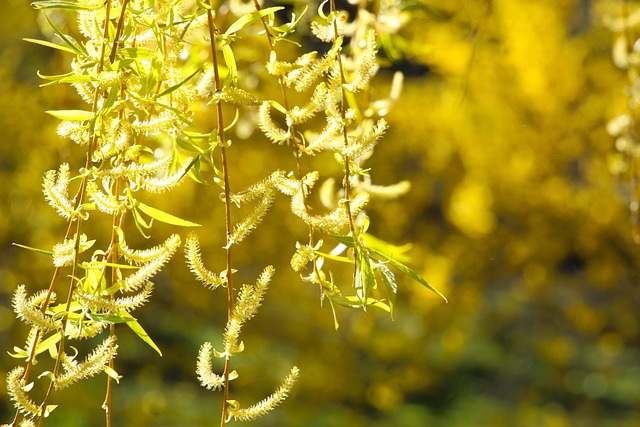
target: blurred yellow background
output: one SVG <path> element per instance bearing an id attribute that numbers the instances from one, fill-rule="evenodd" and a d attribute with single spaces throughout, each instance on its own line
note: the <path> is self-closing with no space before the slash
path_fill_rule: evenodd
<path id="1" fill-rule="evenodd" d="M 266 397 L 294 363 L 301 368 L 301 378 L 290 400 L 254 426 L 483 427 L 637 426 L 640 419 L 640 246 L 633 243 L 629 218 L 630 178 L 611 174 L 608 161 L 615 152 L 614 140 L 606 131 L 607 122 L 625 110 L 627 76 L 611 62 L 612 35 L 602 24 L 605 13 L 620 13 L 623 1 L 553 0 L 417 0 L 408 5 L 411 16 L 394 63 L 381 70 L 377 85 L 380 95 L 388 92 L 393 69 L 406 72 L 403 93 L 387 117 L 391 128 L 368 164 L 378 184 L 410 179 L 413 190 L 402 199 L 370 206 L 373 233 L 396 244 L 413 243 L 411 265 L 450 299 L 447 305 L 421 286 L 407 280 L 401 282 L 394 322 L 384 312 L 339 311 L 341 328 L 335 332 L 330 307 L 320 307 L 317 291 L 303 284 L 288 266 L 295 240 L 304 240 L 305 227 L 290 220 L 287 200 L 279 200 L 262 228 L 236 251 L 241 278 L 251 282 L 267 263 L 275 263 L 277 273 L 258 316 L 247 324 L 243 337 L 247 349 L 236 361 L 241 377 L 233 383 L 238 400 L 253 401 Z M 31 292 L 49 286 L 50 260 L 10 245 L 14 243 L 49 248 L 63 236 L 65 226 L 42 198 L 41 182 L 44 171 L 81 158 L 81 152 L 56 136 L 56 121 L 43 111 L 73 105 L 76 96 L 61 85 L 38 89 L 37 69 L 51 75 L 66 68 L 65 58 L 20 39 L 41 37 L 38 16 L 23 0 L 5 0 L 0 3 L 0 295 L 0 378 L 15 365 L 6 352 L 23 342 L 27 329 L 13 317 L 11 294 L 23 282 Z M 224 298 L 203 289 L 191 277 L 179 256 L 158 278 L 153 300 L 135 314 L 164 352 L 162 359 L 127 331 L 120 333 L 117 369 L 124 376 L 114 393 L 116 426 L 194 426 L 215 423 L 220 397 L 199 387 L 194 372 L 196 354 L 202 340 L 220 342 L 225 312 Z M 156 205 L 179 216 L 208 224 L 211 237 L 203 236 L 203 253 L 219 250 L 220 222 L 210 219 L 220 212 L 217 190 L 190 182 Z M 55 396 L 60 406 L 48 426 L 102 425 L 103 375 Z M 272 148 L 256 143 L 233 167 L 250 164 L 248 182 L 271 171 Z M 0 391 L 0 421 L 7 422 L 13 411 L 3 387 Z M 173 230 L 157 227 L 159 239 Z"/>

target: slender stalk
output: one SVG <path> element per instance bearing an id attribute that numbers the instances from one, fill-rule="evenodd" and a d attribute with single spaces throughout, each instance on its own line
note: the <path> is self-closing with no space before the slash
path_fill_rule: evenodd
<path id="1" fill-rule="evenodd" d="M 351 208 L 351 182 L 350 159 L 348 155 L 343 155 L 345 174 L 343 181 L 343 186 L 345 193 L 344 201 L 349 222 L 350 231 L 353 238 L 357 239 L 353 216 Z M 344 86 L 346 81 L 340 50 L 336 54 L 336 59 L 339 69 L 341 81 L 341 106 L 340 111 L 343 121 L 345 118 L 346 104 L 347 104 Z M 345 149 L 349 146 L 348 130 L 344 125 L 342 131 Z M 336 18 L 333 22 L 334 35 L 334 39 L 338 39 L 339 35 Z M 330 13 L 337 13 L 335 0 L 330 0 Z M 355 259 L 358 260 L 358 248 L 356 244 L 353 249 Z M 357 263 L 353 275 L 355 281 L 357 270 Z"/>
<path id="2" fill-rule="evenodd" d="M 221 159 L 224 185 L 225 215 L 226 232 L 227 242 L 230 242 L 230 237 L 232 233 L 231 208 L 231 194 L 228 163 L 227 159 L 222 100 L 216 102 L 218 142 L 221 148 Z M 207 17 L 214 76 L 215 89 L 218 91 L 222 90 L 218 66 L 217 51 L 215 40 L 218 31 L 213 18 L 212 7 L 212 1 L 208 0 Z M 226 244 L 226 274 L 227 286 L 228 310 L 227 317 L 231 320 L 234 304 L 234 293 L 232 283 L 232 244 Z M 227 420 L 229 393 L 230 355 L 225 356 L 225 362 L 223 375 L 224 379 L 224 394 L 220 425 L 224 427 Z"/>

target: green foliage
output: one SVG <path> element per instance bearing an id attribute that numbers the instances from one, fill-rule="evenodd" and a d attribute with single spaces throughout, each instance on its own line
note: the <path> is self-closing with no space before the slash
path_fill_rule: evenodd
<path id="1" fill-rule="evenodd" d="M 27 41 L 71 57 L 69 71 L 53 75 L 37 74 L 47 82 L 41 86 L 64 85 L 75 90 L 87 107 L 45 110 L 58 121 L 57 134 L 84 148 L 84 164 L 63 163 L 45 173 L 42 186 L 46 201 L 68 223 L 64 238 L 50 251 L 33 249 L 52 258 L 53 270 L 49 286 L 30 297 L 24 284 L 17 288 L 12 303 L 16 316 L 31 328 L 23 348 L 16 347 L 11 356 L 25 361 L 7 375 L 7 390 L 16 410 L 11 426 L 31 424 L 43 425 L 55 408 L 56 391 L 103 372 L 108 374 L 104 404 L 106 426 L 112 425 L 114 383 L 122 378 L 115 367 L 120 324 L 125 324 L 145 343 L 162 356 L 162 351 L 131 312 L 149 303 L 155 284 L 151 281 L 169 262 L 183 240 L 175 233 L 157 245 L 133 250 L 127 243 L 136 228 L 143 239 L 156 238 L 156 222 L 183 227 L 200 227 L 199 223 L 176 216 L 148 201 L 154 193 L 164 200 L 189 176 L 198 183 L 214 183 L 222 190 L 225 269 L 217 275 L 204 267 L 197 236 L 188 234 L 186 251 L 187 263 L 197 278 L 212 289 L 222 286 L 227 292 L 227 319 L 220 352 L 209 341 L 201 345 L 196 372 L 203 388 L 223 391 L 220 419 L 223 426 L 232 419 L 250 421 L 269 413 L 288 396 L 300 372 L 296 366 L 273 393 L 258 403 L 245 407 L 230 395 L 230 381 L 239 378 L 230 360 L 245 349 L 239 335 L 245 323 L 256 315 L 275 270 L 268 265 L 254 284 L 234 289 L 236 247 L 256 230 L 280 193 L 290 198 L 290 211 L 308 227 L 308 244 L 297 244 L 295 271 L 318 289 L 323 300 L 354 308 L 378 307 L 392 313 L 397 293 L 396 279 L 386 263 L 440 295 L 420 275 L 395 259 L 383 241 L 371 237 L 374 248 L 367 247 L 364 233 L 370 222 L 363 210 L 373 196 L 394 197 L 406 191 L 407 185 L 372 186 L 369 168 L 362 167 L 389 126 L 372 107 L 371 81 L 377 70 L 376 7 L 363 3 L 347 29 L 346 14 L 333 3 L 319 5 L 318 20 L 310 21 L 310 32 L 327 45 L 326 53 L 307 52 L 293 35 L 303 18 L 293 16 L 288 24 L 276 25 L 276 14 L 285 7 L 263 8 L 255 1 L 253 12 L 241 7 L 214 6 L 212 2 L 121 0 L 35 1 L 49 27 L 53 41 L 25 37 Z M 241 191 L 232 191 L 231 182 L 246 172 L 230 164 L 236 148 L 229 137 L 244 117 L 295 159 L 291 173 L 279 169 Z M 321 234 L 334 234 L 352 250 L 351 281 L 336 283 L 321 254 Z M 325 154 L 337 161 L 342 189 L 323 189 L 324 213 L 313 213 L 312 188 L 326 170 L 302 171 L 313 166 L 305 160 Z M 257 42 L 270 49 L 265 68 L 258 71 L 247 65 L 246 48 Z M 268 81 L 283 94 L 279 102 L 247 83 L 252 78 Z M 293 62 L 277 60 L 283 40 L 302 50 Z M 295 99 L 311 98 L 301 107 L 290 104 L 289 86 L 299 93 Z M 255 200 L 255 206 L 240 220 L 236 219 L 238 209 Z M 223 373 L 215 374 L 211 357 L 223 359 Z M 378 290 L 376 270 L 385 286 L 387 303 Z M 355 296 L 342 296 L 352 282 Z M 90 345 L 100 335 L 107 335 L 99 345 Z M 100 216 L 110 225 L 100 230 Z M 89 344 L 77 350 L 79 340 L 87 340 Z M 325 125 L 319 133 L 314 130 L 319 121 Z M 345 260 L 329 254 L 326 260 Z M 69 28 L 72 16 L 78 29 Z M 236 110 L 230 121 L 227 109 Z M 67 296 L 57 303 L 58 294 Z"/>

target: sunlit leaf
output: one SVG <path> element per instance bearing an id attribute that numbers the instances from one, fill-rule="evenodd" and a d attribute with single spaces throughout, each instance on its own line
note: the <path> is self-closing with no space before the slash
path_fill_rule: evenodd
<path id="1" fill-rule="evenodd" d="M 177 84 L 165 90 L 159 94 L 155 96 L 155 99 L 157 99 L 167 95 L 174 91 L 178 89 L 190 80 L 195 76 L 202 70 L 199 68 L 194 72 L 183 80 Z"/>
<path id="2" fill-rule="evenodd" d="M 370 298 L 364 301 L 359 301 L 358 297 L 354 296 L 349 296 L 345 297 L 331 297 L 330 300 L 344 307 L 357 309 L 359 308 L 372 306 L 383 310 L 386 312 L 390 312 L 391 310 L 388 304 L 383 301 Z"/>
<path id="3" fill-rule="evenodd" d="M 337 256 L 314 250 L 314 253 L 319 256 L 336 261 L 350 264 L 354 264 L 355 260 L 354 259 L 342 256 Z"/>
<path id="4" fill-rule="evenodd" d="M 331 236 L 333 237 L 341 243 L 348 247 L 353 247 L 355 246 L 355 242 L 353 238 L 354 237 L 349 236 L 335 235 Z"/>
<path id="5" fill-rule="evenodd" d="M 123 48 L 118 50 L 118 52 L 123 58 L 128 59 L 147 59 L 152 58 L 158 54 L 158 52 L 148 48 L 140 47 L 138 48 Z"/>
<path id="6" fill-rule="evenodd" d="M 27 38 L 23 38 L 23 40 L 32 43 L 48 47 L 70 53 L 77 54 L 78 52 L 68 47 L 60 45 L 50 42 L 42 40 Z"/>
<path id="7" fill-rule="evenodd" d="M 56 344 L 60 341 L 61 337 L 61 334 L 56 332 L 53 335 L 39 343 L 39 345 L 37 346 L 35 354 L 40 354 L 45 351 L 49 350 L 51 348 L 55 349 Z"/>
<path id="8" fill-rule="evenodd" d="M 239 31 L 245 27 L 262 18 L 279 10 L 285 9 L 281 5 L 276 7 L 271 7 L 252 12 L 243 16 L 236 21 L 231 25 L 228 28 L 225 32 L 226 35 L 231 35 Z"/>
<path id="9" fill-rule="evenodd" d="M 238 72 L 234 53 L 229 44 L 225 44 L 222 48 L 223 58 L 224 56 L 225 63 L 228 69 L 228 74 L 226 80 L 230 82 L 230 84 L 235 84 L 238 78 Z"/>
<path id="10" fill-rule="evenodd" d="M 74 1 L 52 0 L 47 0 L 43 1 L 36 1 L 31 3 L 31 6 L 35 9 L 39 10 L 48 9 L 62 9 L 85 10 L 96 10 L 100 9 L 103 5 L 90 6 L 81 4 Z"/>
<path id="11" fill-rule="evenodd" d="M 185 220 L 177 217 L 158 209 L 157 209 L 138 201 L 135 201 L 135 205 L 139 210 L 148 215 L 152 218 L 162 222 L 178 226 L 189 227 L 198 227 L 201 225 L 187 220 Z"/>
<path id="12" fill-rule="evenodd" d="M 50 256 L 51 256 L 54 254 L 50 251 L 43 250 L 41 249 L 35 248 L 28 246 L 16 243 L 12 243 L 12 245 L 25 249 L 38 253 Z"/>
<path id="13" fill-rule="evenodd" d="M 389 258 L 393 258 L 401 262 L 405 263 L 410 261 L 410 257 L 405 254 L 411 249 L 412 245 L 410 244 L 406 244 L 402 246 L 398 246 L 384 241 L 368 233 L 363 233 L 360 235 L 364 240 L 365 246 L 370 249 L 374 249 L 381 253 L 385 254 Z"/>
<path id="14" fill-rule="evenodd" d="M 389 258 L 384 254 L 374 249 L 369 249 L 381 257 L 382 261 L 387 262 L 397 269 L 402 273 L 421 284 L 439 296 L 447 302 L 448 302 L 447 298 L 443 294 L 433 287 L 423 278 L 416 272 L 410 268 L 398 261 L 392 258 Z"/>
<path id="15" fill-rule="evenodd" d="M 47 110 L 46 113 L 51 115 L 57 118 L 62 120 L 75 121 L 84 121 L 92 119 L 94 117 L 94 113 L 90 111 L 80 110 Z"/>
<path id="16" fill-rule="evenodd" d="M 147 333 L 134 317 L 129 314 L 130 313 L 122 312 L 121 311 L 120 316 L 124 318 L 128 327 L 146 343 L 152 348 L 162 357 L 162 353 L 160 350 Z"/>

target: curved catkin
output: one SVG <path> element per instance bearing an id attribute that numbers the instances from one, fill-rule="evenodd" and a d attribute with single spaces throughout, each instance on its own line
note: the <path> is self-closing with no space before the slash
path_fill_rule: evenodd
<path id="1" fill-rule="evenodd" d="M 206 268 L 201 257 L 199 241 L 195 233 L 191 232 L 187 236 L 185 244 L 185 257 L 190 270 L 198 280 L 205 284 L 210 289 L 214 289 L 220 286 L 226 285 L 226 280 L 224 276 L 215 274 Z"/>
<path id="2" fill-rule="evenodd" d="M 33 327 L 39 328 L 44 331 L 51 331 L 57 328 L 56 322 L 50 317 L 41 312 L 40 307 L 46 297 L 46 291 L 41 291 L 40 293 L 28 298 L 25 285 L 19 285 L 15 292 L 12 300 L 12 304 L 17 317 L 29 325 Z M 54 299 L 54 294 L 50 299 Z"/>
<path id="3" fill-rule="evenodd" d="M 45 175 L 43 183 L 43 192 L 48 203 L 65 219 L 71 219 L 72 216 L 76 216 L 78 212 L 74 207 L 68 196 L 68 186 L 70 177 L 69 170 L 69 166 L 66 162 L 60 165 L 58 172 L 54 170 L 49 170 Z"/>
<path id="4" fill-rule="evenodd" d="M 98 346 L 81 362 L 77 362 L 74 357 L 63 354 L 61 358 L 64 373 L 58 376 L 54 381 L 55 388 L 59 390 L 65 388 L 82 379 L 88 378 L 101 372 L 108 366 L 110 361 L 116 356 L 118 346 L 115 342 L 115 336 L 113 335 L 107 338 Z"/>
<path id="5" fill-rule="evenodd" d="M 7 391 L 10 398 L 14 403 L 14 406 L 22 413 L 29 416 L 36 416 L 41 413 L 40 408 L 36 403 L 27 396 L 26 390 L 31 388 L 33 384 L 25 386 L 22 383 L 22 378 L 26 369 L 21 366 L 15 368 L 7 374 L 6 383 L 7 381 Z"/>
<path id="6" fill-rule="evenodd" d="M 256 404 L 246 408 L 242 408 L 233 404 L 230 408 L 230 414 L 234 419 L 242 421 L 251 421 L 265 415 L 274 409 L 287 398 L 299 376 L 299 369 L 294 366 L 286 377 L 281 385 L 269 396 Z"/>
<path id="7" fill-rule="evenodd" d="M 274 143 L 282 144 L 288 141 L 291 136 L 289 132 L 277 126 L 275 122 L 272 120 L 270 112 L 271 105 L 267 100 L 260 105 L 258 116 L 258 124 L 263 133 Z"/>
<path id="8" fill-rule="evenodd" d="M 211 342 L 205 342 L 199 349 L 196 367 L 196 373 L 201 385 L 208 390 L 219 390 L 224 386 L 225 382 L 224 376 L 218 375 L 213 372 L 212 358 L 213 354 L 213 348 Z"/>

